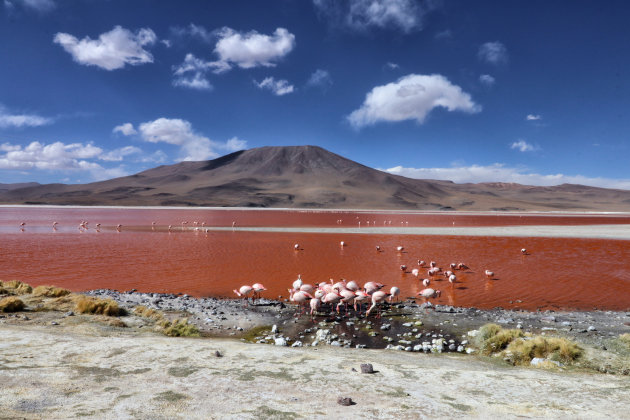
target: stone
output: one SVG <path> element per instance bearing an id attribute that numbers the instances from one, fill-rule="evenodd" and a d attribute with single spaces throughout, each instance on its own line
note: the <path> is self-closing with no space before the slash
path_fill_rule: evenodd
<path id="1" fill-rule="evenodd" d="M 461 345 L 457 347 L 457 352 L 464 352 L 465 349 L 463 345 Z"/>
<path id="2" fill-rule="evenodd" d="M 411 327 L 413 324 L 410 322 L 405 323 L 401 324 L 405 327 Z"/>
<path id="3" fill-rule="evenodd" d="M 217 351 L 214 352 L 215 357 L 219 357 L 217 358 L 223 357 L 222 353 L 221 352 L 217 350 Z"/>
<path id="4" fill-rule="evenodd" d="M 318 329 L 315 335 L 317 341 L 325 341 L 328 337 L 330 334 L 330 330 L 326 329 Z"/>
<path id="5" fill-rule="evenodd" d="M 386 331 L 390 330 L 391 326 L 391 324 L 385 324 L 380 327 L 380 328 L 382 331 Z"/>
<path id="6" fill-rule="evenodd" d="M 587 331 L 591 332 L 592 331 L 597 331 L 597 329 L 593 326 L 592 325 L 588 327 L 587 330 Z"/>
<path id="7" fill-rule="evenodd" d="M 373 366 L 372 364 L 366 363 L 360 365 L 361 371 L 361 372 L 366 374 L 370 374 L 374 373 Z"/>
<path id="8" fill-rule="evenodd" d="M 290 346 L 293 347 L 302 347 L 303 345 L 302 341 L 298 341 L 300 340 L 296 341 Z"/>
<path id="9" fill-rule="evenodd" d="M 349 406 L 357 404 L 349 397 L 338 397 L 337 402 L 340 405 L 345 406 Z"/>
<path id="10" fill-rule="evenodd" d="M 340 342 L 335 340 L 336 341 L 333 341 L 329 344 L 332 346 L 341 347 L 341 343 Z"/>
<path id="11" fill-rule="evenodd" d="M 283 337 L 278 337 L 277 339 L 276 337 L 274 341 L 276 346 L 286 346 L 288 345 L 287 340 Z"/>
<path id="12" fill-rule="evenodd" d="M 471 354 L 475 352 L 476 351 L 472 348 L 469 347 L 465 349 L 465 350 L 467 354 Z"/>
<path id="13" fill-rule="evenodd" d="M 75 315 L 73 311 L 69 311 L 63 314 L 65 315 L 63 316 L 68 317 L 73 316 Z"/>
<path id="14" fill-rule="evenodd" d="M 422 351 L 422 345 L 420 344 L 413 346 L 413 350 L 414 352 L 418 352 Z"/>
<path id="15" fill-rule="evenodd" d="M 276 324 L 275 324 L 272 326 L 271 333 L 274 334 L 278 333 L 278 328 Z"/>

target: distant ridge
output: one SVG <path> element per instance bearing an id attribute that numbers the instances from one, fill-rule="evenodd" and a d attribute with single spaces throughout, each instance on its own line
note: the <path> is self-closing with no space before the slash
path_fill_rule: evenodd
<path id="1" fill-rule="evenodd" d="M 235 152 L 209 161 L 187 162 L 161 166 L 129 176 L 87 184 L 0 184 L 0 203 L 10 204 L 108 205 L 250 207 L 324 208 L 447 210 L 508 211 L 544 210 L 569 211 L 630 211 L 630 191 L 599 188 L 569 184 L 547 187 L 529 186 L 511 183 L 456 184 L 450 181 L 412 179 L 372 169 L 317 146 L 293 146 L 273 147 L 269 146 Z"/>

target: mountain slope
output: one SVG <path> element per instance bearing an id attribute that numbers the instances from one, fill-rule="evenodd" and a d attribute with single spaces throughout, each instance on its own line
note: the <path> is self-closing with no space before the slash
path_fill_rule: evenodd
<path id="1" fill-rule="evenodd" d="M 552 187 L 537 187 L 498 183 L 470 184 L 455 184 L 449 181 L 418 180 L 390 174 L 367 167 L 315 146 L 290 146 L 286 147 L 265 147 L 236 152 L 210 161 L 185 162 L 153 168 L 134 175 L 95 183 L 76 185 L 53 184 L 43 185 L 37 184 L 0 189 L 0 203 L 101 205 L 221 206 L 405 209 L 432 210 L 602 210 L 615 211 L 630 210 L 630 191 L 606 189 L 572 185 L 563 185 Z"/>

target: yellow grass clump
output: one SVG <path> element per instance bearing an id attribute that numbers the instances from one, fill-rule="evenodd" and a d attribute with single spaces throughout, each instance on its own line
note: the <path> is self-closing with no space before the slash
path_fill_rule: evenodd
<path id="1" fill-rule="evenodd" d="M 620 341 L 630 347 L 630 333 L 624 333 L 619 336 L 619 341 Z"/>
<path id="2" fill-rule="evenodd" d="M 118 316 L 122 312 L 118 305 L 114 300 L 97 298 L 81 295 L 76 298 L 76 303 L 75 310 L 80 313 L 99 314 L 110 316 Z"/>
<path id="3" fill-rule="evenodd" d="M 5 312 L 17 312 L 23 310 L 25 306 L 24 302 L 20 299 L 11 295 L 10 297 L 6 297 L 0 300 L 0 311 Z"/>
<path id="4" fill-rule="evenodd" d="M 53 286 L 43 285 L 36 287 L 33 291 L 33 296 L 54 297 L 59 297 L 67 295 L 71 293 L 70 290 L 65 289 Z"/>
<path id="5" fill-rule="evenodd" d="M 506 354 L 513 363 L 517 365 L 529 365 L 531 361 L 534 357 L 543 358 L 557 361 L 567 363 L 574 361 L 582 355 L 582 349 L 575 343 L 567 339 L 556 337 L 551 337 L 538 336 L 528 339 L 518 338 L 512 341 L 507 347 Z"/>
<path id="6" fill-rule="evenodd" d="M 523 332 L 518 329 L 504 329 L 495 324 L 486 324 L 480 328 L 479 333 L 476 338 L 477 343 L 482 353 L 488 355 L 505 349 L 514 339 L 523 337 Z"/>
<path id="7" fill-rule="evenodd" d="M 7 282 L 3 282 L 2 287 L 8 294 L 21 295 L 28 294 L 32 292 L 32 287 L 27 284 L 17 280 L 12 280 Z"/>
<path id="8" fill-rule="evenodd" d="M 200 333 L 196 326 L 189 324 L 186 318 L 176 319 L 172 321 L 166 321 L 163 325 L 163 333 L 168 336 L 177 337 L 199 337 Z"/>
<path id="9" fill-rule="evenodd" d="M 134 308 L 134 313 L 139 316 L 152 319 L 158 321 L 163 319 L 163 315 L 158 311 L 154 309 L 141 305 L 138 306 Z"/>

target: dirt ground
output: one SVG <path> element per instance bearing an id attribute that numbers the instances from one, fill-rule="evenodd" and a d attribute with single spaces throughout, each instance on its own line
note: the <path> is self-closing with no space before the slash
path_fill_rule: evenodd
<path id="1" fill-rule="evenodd" d="M 129 328 L 113 327 L 103 322 L 85 322 L 85 315 L 69 317 L 53 325 L 59 314 L 43 312 L 38 323 L 0 319 L 0 418 L 52 419 L 63 418 L 213 418 L 220 419 L 373 418 L 411 419 L 435 417 L 496 418 L 626 418 L 630 409 L 630 380 L 628 376 L 591 373 L 583 371 L 556 371 L 508 366 L 499 360 L 456 353 L 430 354 L 389 350 L 360 349 L 325 346 L 295 348 L 247 343 L 237 339 L 217 338 L 174 338 L 161 335 L 139 325 L 138 317 L 123 317 Z M 361 374 L 361 363 L 372 363 L 375 374 Z M 349 397 L 354 404 L 345 407 L 337 402 L 340 397 Z"/>

